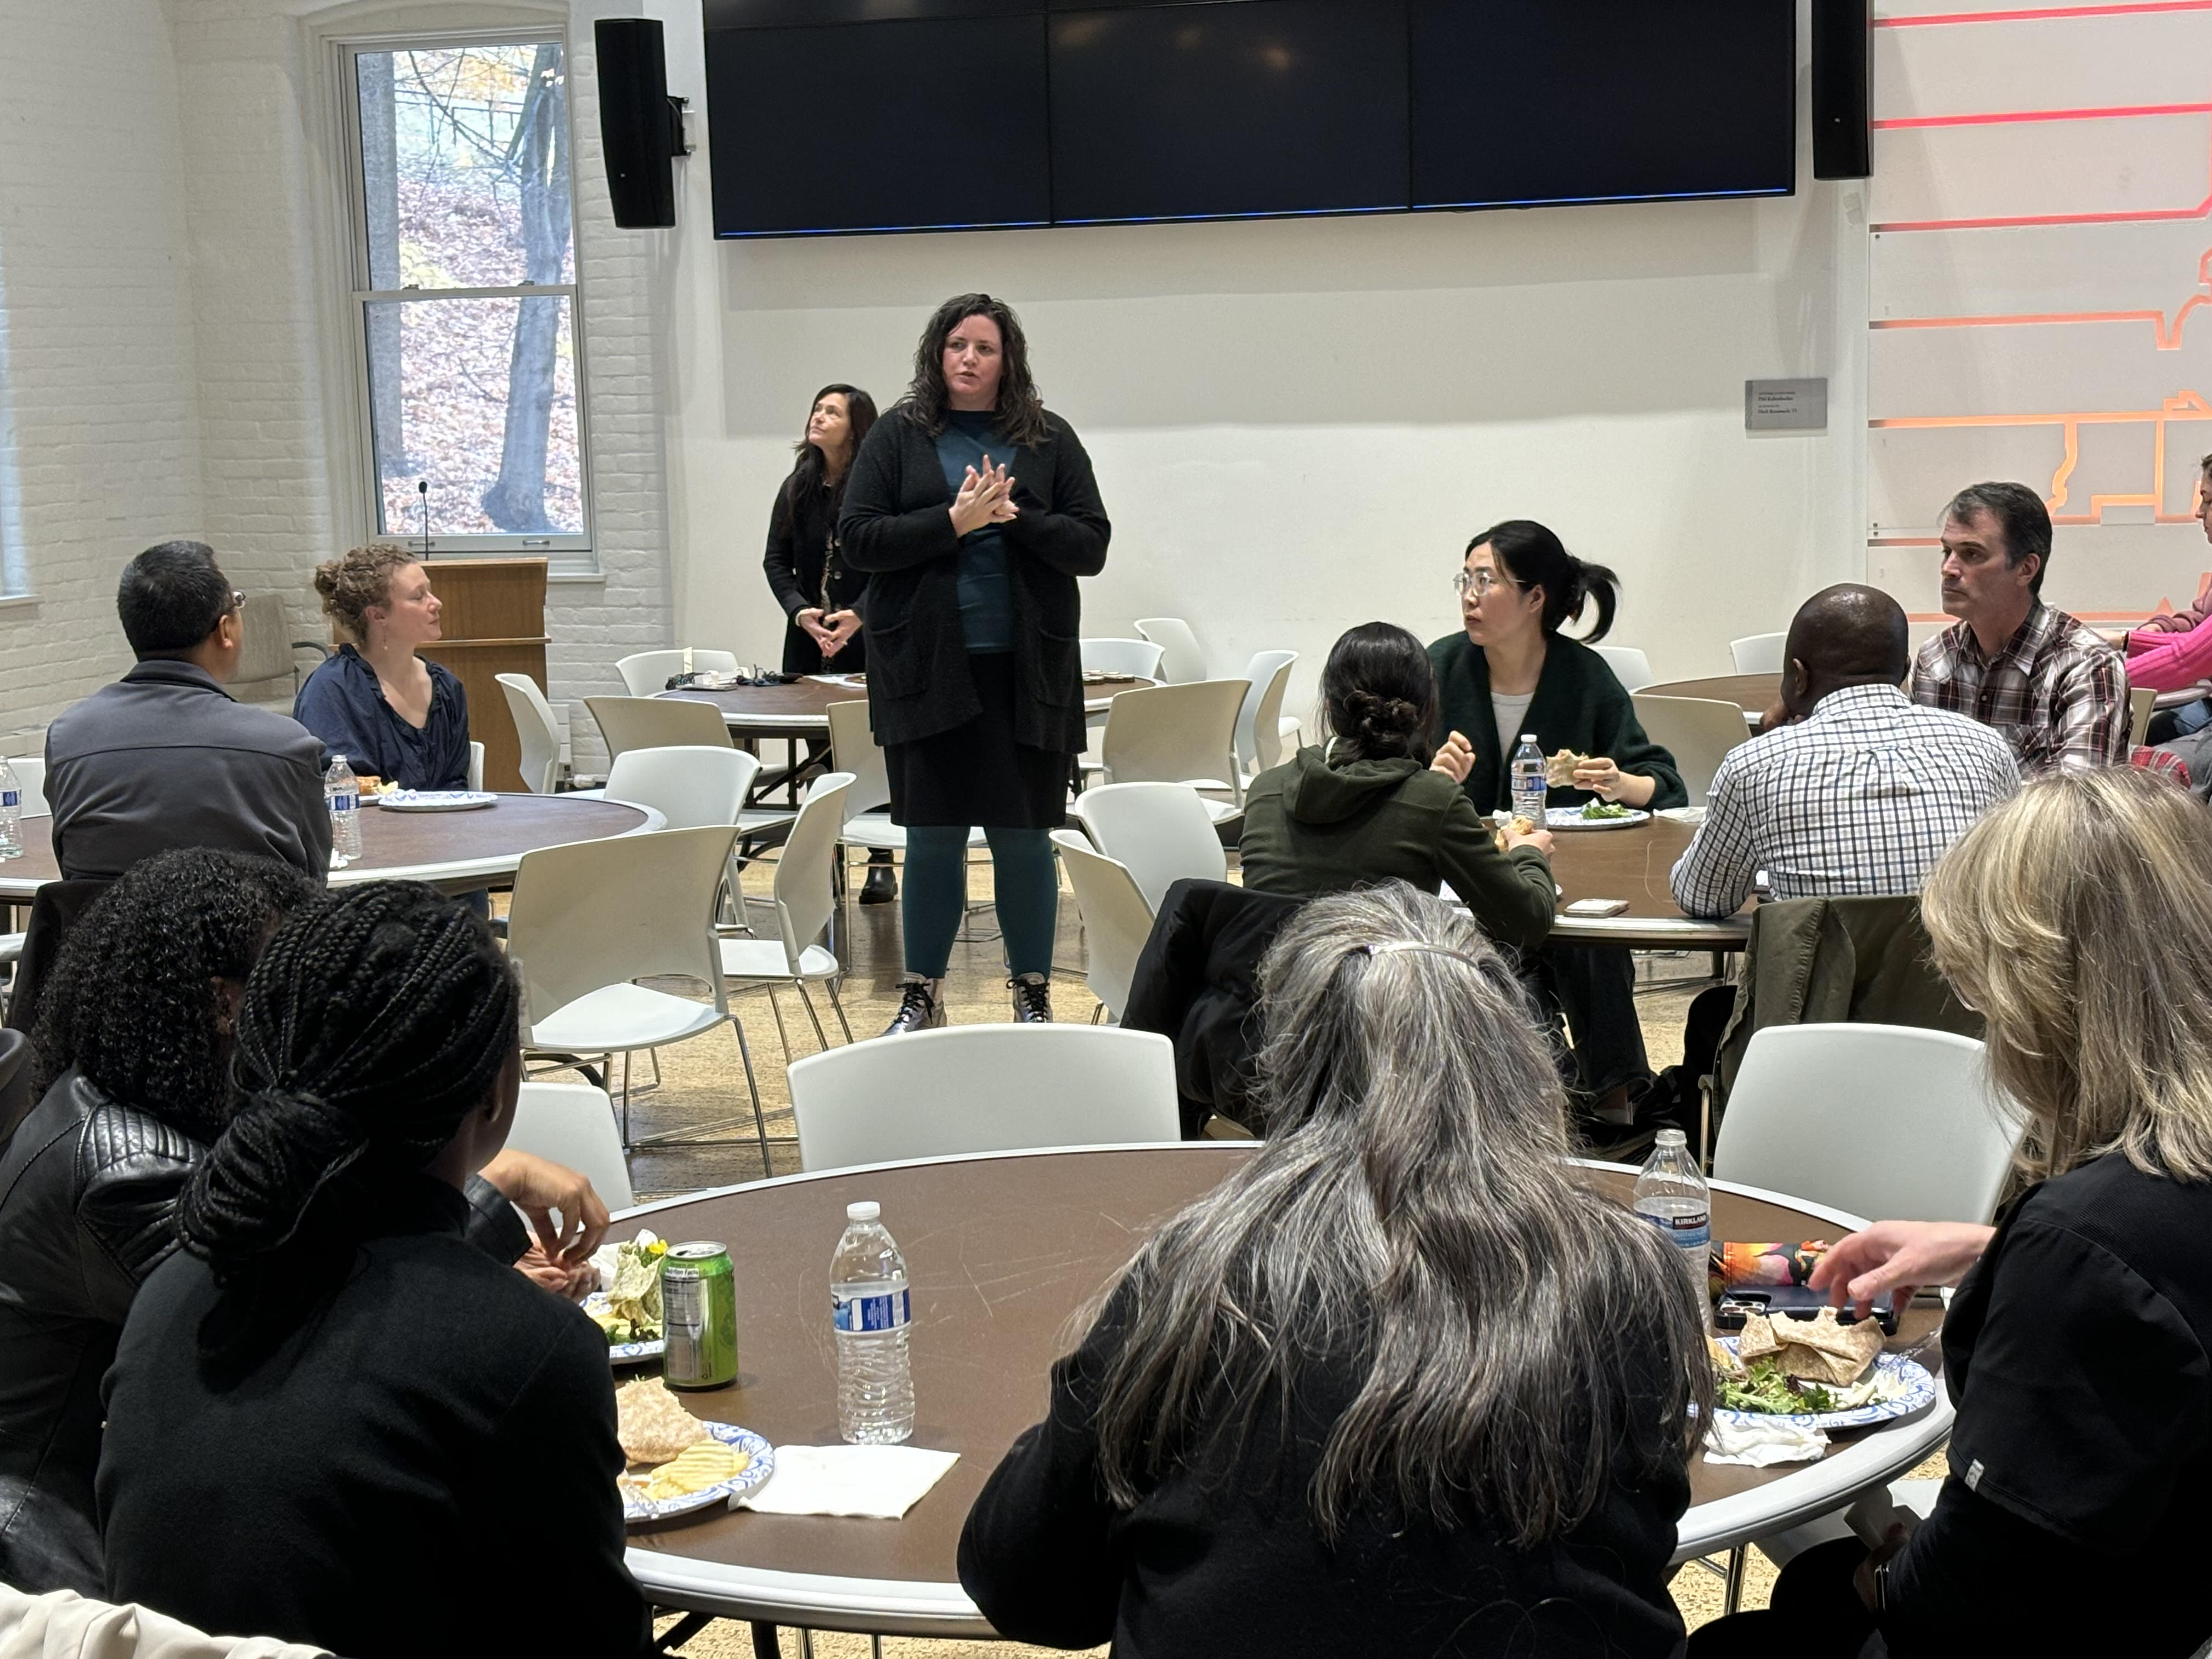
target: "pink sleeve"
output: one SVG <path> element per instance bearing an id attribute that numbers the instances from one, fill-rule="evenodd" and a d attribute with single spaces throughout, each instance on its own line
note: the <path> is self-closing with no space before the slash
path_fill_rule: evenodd
<path id="1" fill-rule="evenodd" d="M 2201 625 L 2185 634 L 2167 635 L 2159 643 L 2137 650 L 2136 639 L 2131 634 L 2126 668 L 2129 684 L 2137 688 L 2147 687 L 2160 692 L 2183 690 L 2212 676 L 2212 626 Z"/>

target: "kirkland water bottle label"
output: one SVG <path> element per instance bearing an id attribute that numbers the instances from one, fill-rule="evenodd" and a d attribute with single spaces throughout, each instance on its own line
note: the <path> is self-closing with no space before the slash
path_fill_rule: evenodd
<path id="1" fill-rule="evenodd" d="M 334 811 L 350 811 L 357 809 L 357 798 L 355 794 L 333 794 L 330 799 L 330 809 Z"/>
<path id="2" fill-rule="evenodd" d="M 902 1289 L 887 1293 L 847 1297 L 832 1292 L 833 1327 L 836 1331 L 861 1333 L 896 1329 L 910 1324 L 909 1291 Z"/>
<path id="3" fill-rule="evenodd" d="M 1710 1243 L 1710 1225 L 1709 1214 L 1668 1216 L 1646 1214 L 1645 1218 L 1665 1232 L 1673 1244 L 1684 1250 L 1708 1249 Z"/>
<path id="4" fill-rule="evenodd" d="M 0 790 L 0 809 L 13 809 L 19 808 L 21 804 L 21 795 L 18 790 Z"/>

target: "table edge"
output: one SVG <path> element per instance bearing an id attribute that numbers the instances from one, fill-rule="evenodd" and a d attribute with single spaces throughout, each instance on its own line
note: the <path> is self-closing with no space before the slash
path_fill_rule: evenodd
<path id="1" fill-rule="evenodd" d="M 669 1550 L 630 1548 L 625 1553 L 630 1572 L 649 1597 L 668 1605 L 729 1616 L 884 1634 L 994 1638 L 996 1634 L 957 1581 L 888 1580 L 793 1573 L 704 1560 Z M 1686 1510 L 1679 1522 L 1674 1564 L 1784 1528 L 1838 1508 L 1843 1498 L 1917 1465 L 1948 1436 L 1954 1414 L 1948 1396 L 1941 1393 L 1924 1414 L 1884 1425 L 1792 1476 Z M 611 1218 L 615 1223 L 684 1205 L 752 1190 L 895 1170 L 1005 1158 L 1117 1152 L 1248 1150 L 1254 1142 L 1178 1140 L 1014 1149 L 890 1161 L 743 1182 L 625 1208 Z M 1782 1206 L 1852 1231 L 1869 1224 L 1849 1212 L 1746 1183 L 1714 1180 L 1708 1184 L 1717 1192 Z M 1757 1509 L 1750 1500 L 1787 1482 L 1798 1482 L 1786 1511 Z M 1575 1158 L 1577 1167 L 1633 1176 L 1637 1165 Z"/>

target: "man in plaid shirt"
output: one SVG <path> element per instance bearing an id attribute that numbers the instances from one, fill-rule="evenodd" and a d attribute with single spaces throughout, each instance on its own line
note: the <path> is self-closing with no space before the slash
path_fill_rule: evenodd
<path id="1" fill-rule="evenodd" d="M 2010 748 L 1996 732 L 1960 715 L 1917 706 L 1899 689 L 1909 659 L 1907 619 L 1894 599 L 1869 587 L 1842 584 L 1813 596 L 1795 617 L 1786 644 L 1780 724 L 1728 753 L 1710 786 L 1705 820 L 1671 877 L 1675 902 L 1690 915 L 1727 916 L 1742 906 L 1761 870 L 1774 897 L 1917 895 L 1934 863 L 1983 813 L 2013 793 L 2019 781 Z"/>
<path id="2" fill-rule="evenodd" d="M 1966 715 L 1996 730 L 2012 747 L 2022 775 L 2124 763 L 2128 758 L 2130 719 L 2125 670 L 2121 658 L 2100 636 L 2069 615 L 2044 605 L 2039 597 L 2051 546 L 2051 526 L 2044 504 L 2033 490 L 2015 483 L 1984 483 L 1962 489 L 1947 507 L 1942 523 L 1942 601 L 1945 612 L 1961 619 L 1922 647 L 1913 668 L 1912 701 Z"/>

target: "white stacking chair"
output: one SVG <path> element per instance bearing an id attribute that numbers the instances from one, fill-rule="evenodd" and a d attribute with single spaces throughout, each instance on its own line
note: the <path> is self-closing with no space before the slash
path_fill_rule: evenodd
<path id="1" fill-rule="evenodd" d="M 1050 833 L 1070 879 L 1084 929 L 1087 983 L 1093 994 L 1117 1023 L 1126 1005 L 1139 959 L 1151 933 L 1154 919 L 1152 908 L 1127 866 L 1103 854 L 1075 831 L 1060 829 Z"/>
<path id="2" fill-rule="evenodd" d="M 485 746 L 482 742 L 472 740 L 469 744 L 469 758 L 465 776 L 465 789 L 471 792 L 482 792 L 483 787 Z"/>
<path id="3" fill-rule="evenodd" d="M 2129 694 L 2130 714 L 2130 749 L 2142 745 L 2148 734 L 2148 726 L 2154 712 L 2158 693 L 2154 689 L 2148 687 L 2130 687 Z"/>
<path id="4" fill-rule="evenodd" d="M 1073 812 L 1099 850 L 1127 868 L 1155 915 L 1173 882 L 1186 878 L 1225 881 L 1228 862 L 1208 803 L 1188 786 L 1176 783 L 1144 782 L 1101 786 L 1084 792 L 1074 801 Z"/>
<path id="5" fill-rule="evenodd" d="M 738 831 L 719 825 L 555 846 L 524 854 L 518 865 L 507 919 L 509 957 L 522 975 L 530 1031 L 526 1054 L 564 1057 L 564 1064 L 597 1054 L 610 1073 L 615 1055 L 623 1057 L 623 1084 L 617 1097 L 624 1148 L 635 1146 L 629 1127 L 629 1056 L 728 1027 L 735 1033 L 751 1097 L 765 1169 L 769 1148 L 759 1093 L 742 1027 L 729 1012 L 714 922 L 726 865 Z M 711 1000 L 704 1004 L 635 982 L 661 976 L 689 979 L 706 987 Z"/>
<path id="6" fill-rule="evenodd" d="M 561 738 L 558 725 L 546 696 L 534 681 L 521 674 L 500 674 L 495 677 L 501 688 L 518 734 L 520 753 L 519 768 L 526 789 L 535 793 L 553 793 L 558 775 Z"/>
<path id="7" fill-rule="evenodd" d="M 606 1092 L 587 1085 L 532 1082 L 521 1085 L 515 1116 L 506 1146 L 565 1165 L 585 1176 L 610 1210 L 628 1208 L 635 1200 L 627 1164 Z"/>
<path id="8" fill-rule="evenodd" d="M 1753 1036 L 1728 1099 L 1712 1159 L 1716 1177 L 1789 1194 L 1870 1218 L 1986 1223 L 1993 1213 L 2026 1124 L 2024 1115 L 1990 1083 L 1983 1043 L 1950 1032 L 1874 1024 L 1807 1024 L 1766 1027 Z"/>
<path id="9" fill-rule="evenodd" d="M 775 991 L 779 985 L 796 988 L 823 1050 L 830 1045 L 807 989 L 809 981 L 823 983 L 848 1044 L 854 1040 L 836 988 L 844 970 L 833 951 L 819 943 L 837 908 L 832 866 L 844 818 L 852 775 L 841 770 L 817 778 L 811 784 L 775 866 L 771 895 L 779 934 L 775 939 L 722 939 L 720 942 L 720 973 L 741 989 L 765 989 L 788 1066 L 792 1050 Z"/>
<path id="10" fill-rule="evenodd" d="M 1724 701 L 1632 693 L 1631 701 L 1638 720 L 1652 742 L 1669 751 L 1684 781 L 1692 807 L 1705 805 L 1716 770 L 1729 751 L 1753 736 L 1739 704 Z"/>
<path id="11" fill-rule="evenodd" d="M 1624 689 L 1632 693 L 1656 681 L 1647 654 L 1640 648 L 1599 644 L 1590 647 L 1605 660 Z"/>
<path id="12" fill-rule="evenodd" d="M 867 701 L 855 700 L 827 705 L 832 763 L 852 777 L 846 800 L 846 819 L 841 841 L 847 845 L 902 853 L 907 848 L 906 830 L 892 822 L 886 809 L 891 798 L 882 751 L 871 728 Z M 982 829 L 971 827 L 968 842 L 970 848 L 986 844 Z"/>
<path id="13" fill-rule="evenodd" d="M 616 666 L 632 697 L 648 697 L 666 689 L 667 679 L 686 672 L 735 674 L 738 665 L 733 653 L 706 648 L 692 648 L 688 652 L 690 660 L 687 669 L 684 647 L 641 652 L 617 659 Z"/>
<path id="14" fill-rule="evenodd" d="M 1136 689 L 1116 696 L 1110 705 L 1100 749 L 1106 775 L 1111 782 L 1157 781 L 1184 783 L 1240 794 L 1236 750 L 1237 722 L 1249 690 L 1249 682 L 1238 678 Z M 1233 800 L 1207 804 L 1217 820 L 1234 817 L 1240 809 Z"/>
<path id="15" fill-rule="evenodd" d="M 1146 678 L 1158 678 L 1162 654 L 1161 647 L 1146 641 L 1115 638 L 1084 638 L 1078 641 L 1082 668 L 1086 672 L 1133 676 Z"/>
<path id="16" fill-rule="evenodd" d="M 1743 637 L 1730 641 L 1730 650 L 1735 673 L 1741 675 L 1778 673 L 1783 670 L 1787 633 L 1771 633 Z"/>
<path id="17" fill-rule="evenodd" d="M 734 747 L 722 712 L 713 704 L 689 698 L 632 696 L 618 697 L 596 696 L 583 700 L 603 735 L 611 763 L 629 749 L 690 745 Z"/>
<path id="18" fill-rule="evenodd" d="M 1235 750 L 1241 769 L 1254 775 L 1280 763 L 1285 723 L 1279 714 L 1291 669 L 1298 658 L 1295 652 L 1276 650 L 1256 653 L 1247 665 L 1248 692 L 1239 710 L 1235 733 Z"/>
<path id="19" fill-rule="evenodd" d="M 1161 676 L 1168 684 L 1182 684 L 1210 678 L 1206 655 L 1188 623 L 1182 618 L 1156 617 L 1136 620 L 1135 629 L 1142 637 L 1162 647 Z"/>
<path id="20" fill-rule="evenodd" d="M 895 1160 L 1056 1146 L 1144 1144 L 1178 1140 L 1180 1125 L 1171 1042 L 1158 1034 L 1102 1026 L 1039 1024 L 963 1025 L 872 1040 L 803 1059 L 790 1066 L 788 1078 L 803 1167 L 810 1171 Z"/>
<path id="21" fill-rule="evenodd" d="M 734 749 L 708 745 L 674 745 L 628 750 L 614 759 L 602 797 L 660 811 L 669 830 L 737 824 L 760 763 L 756 755 Z"/>

